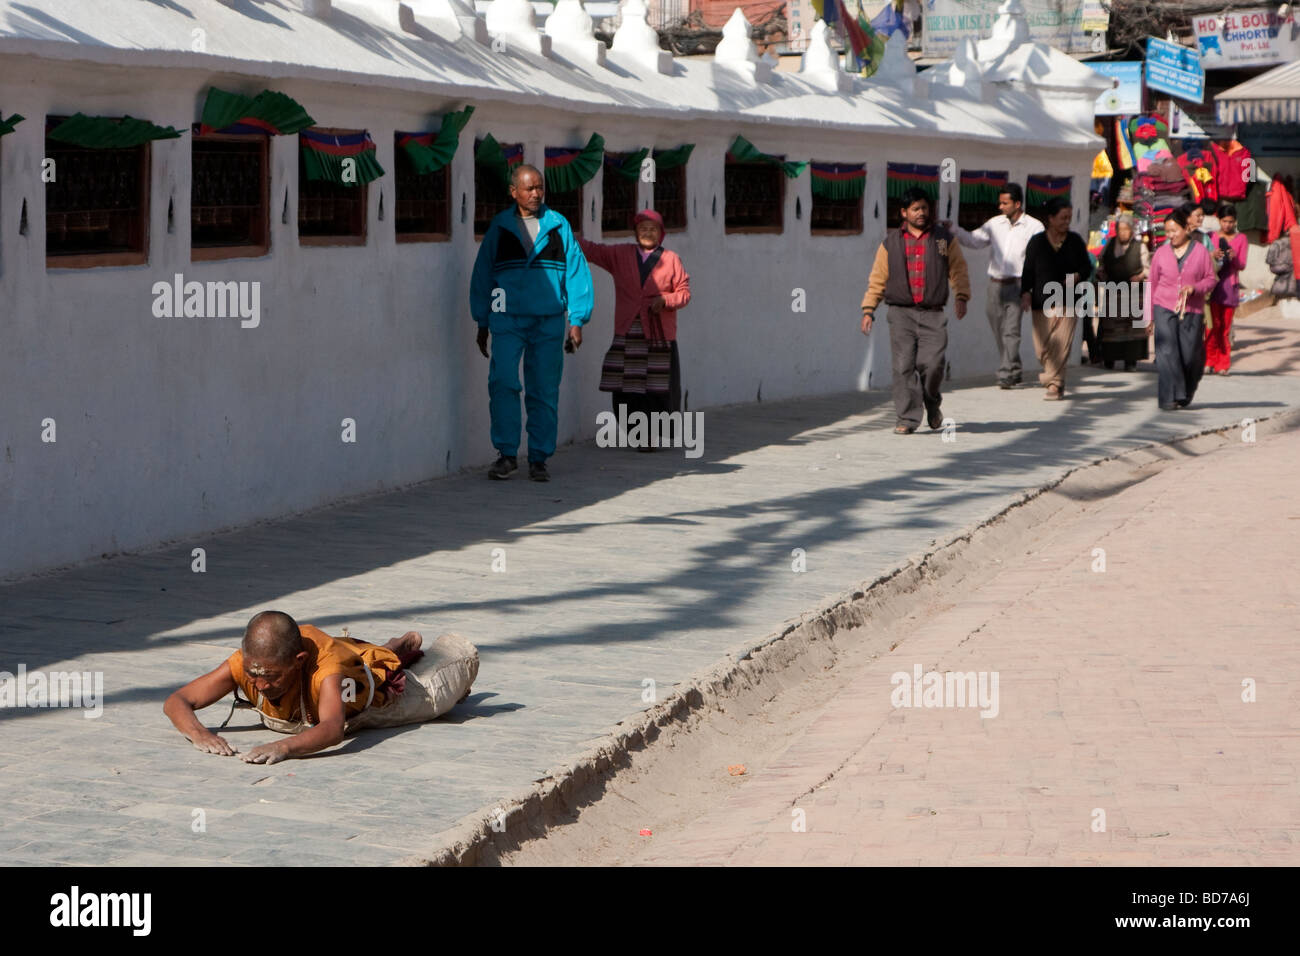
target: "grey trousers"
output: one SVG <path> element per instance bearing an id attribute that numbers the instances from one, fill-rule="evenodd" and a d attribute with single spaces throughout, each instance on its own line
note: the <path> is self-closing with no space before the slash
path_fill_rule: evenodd
<path id="1" fill-rule="evenodd" d="M 1000 362 L 996 377 L 999 382 L 1018 382 L 1023 374 L 1020 353 L 1023 312 L 1021 306 L 1021 292 L 1019 282 L 1001 283 L 990 278 L 988 284 L 986 312 L 999 354 Z"/>
<path id="2" fill-rule="evenodd" d="M 896 409 L 897 424 L 916 428 L 922 423 L 923 410 L 938 407 L 941 402 L 940 388 L 945 374 L 945 355 L 948 338 L 946 316 L 942 309 L 926 309 L 889 305 L 888 312 L 892 361 L 892 392 Z"/>
<path id="3" fill-rule="evenodd" d="M 1155 345 L 1154 350 L 1158 376 L 1158 402 L 1163 408 L 1180 402 L 1190 403 L 1202 377 L 1205 364 L 1205 336 L 1204 317 L 1202 313 L 1187 313 L 1181 321 L 1174 312 L 1161 306 L 1152 304 Z"/>

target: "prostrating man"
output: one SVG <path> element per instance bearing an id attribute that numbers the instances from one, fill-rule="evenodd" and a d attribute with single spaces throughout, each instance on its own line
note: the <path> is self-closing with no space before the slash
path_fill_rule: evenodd
<path id="1" fill-rule="evenodd" d="M 989 281 L 986 312 L 999 352 L 1000 361 L 997 373 L 997 385 L 1006 390 L 1021 383 L 1023 369 L 1020 354 L 1023 312 L 1020 289 L 1026 248 L 1030 239 L 1043 231 L 1043 224 L 1023 211 L 1023 189 L 1018 183 L 1006 183 L 998 194 L 999 215 L 991 218 L 974 231 L 967 231 L 959 225 L 952 228 L 962 245 L 972 248 L 992 247 L 988 273 Z M 952 227 L 951 223 L 944 221 L 943 226 Z"/>
<path id="2" fill-rule="evenodd" d="M 1046 389 L 1045 400 L 1059 400 L 1065 396 L 1065 371 L 1077 321 L 1074 292 L 1091 277 L 1092 266 L 1085 242 L 1079 235 L 1069 230 L 1073 207 L 1060 197 L 1049 200 L 1045 208 L 1046 227 L 1044 232 L 1032 238 L 1027 248 L 1021 286 L 1023 308 L 1033 310 L 1033 331 L 1035 347 L 1042 369 L 1040 380 Z"/>
<path id="3" fill-rule="evenodd" d="M 483 238 L 471 277 L 470 311 L 479 328 L 476 345 L 486 358 L 490 333 L 489 407 L 492 443 L 500 455 L 487 474 L 491 479 L 506 480 L 517 467 L 517 452 L 521 435 L 519 366 L 522 357 L 524 370 L 524 398 L 527 414 L 529 477 L 536 481 L 549 481 L 546 460 L 554 453 L 557 433 L 558 403 L 564 349 L 575 350 L 582 343 L 582 326 L 589 321 L 593 305 L 592 281 L 589 267 L 566 219 L 544 205 L 544 180 L 537 168 L 523 163 L 513 169 L 509 191 L 516 205 L 495 216 Z"/>
<path id="4" fill-rule="evenodd" d="M 478 649 L 454 633 L 441 635 L 425 654 L 422 636 L 412 631 L 381 646 L 355 639 L 333 638 L 311 625 L 300 625 L 281 611 L 264 611 L 251 618 L 239 649 L 213 671 L 195 679 L 169 696 L 163 710 L 175 727 L 201 751 L 225 756 L 238 753 L 226 740 L 202 726 L 195 713 L 239 688 L 253 705 L 265 727 L 294 737 L 254 748 L 240 757 L 246 762 L 272 764 L 288 758 L 304 756 L 338 744 L 346 734 L 364 728 L 397 726 L 433 720 L 467 697 L 478 670 Z M 418 671 L 404 669 L 423 659 Z"/>
<path id="5" fill-rule="evenodd" d="M 937 430 L 942 424 L 940 387 L 944 377 L 948 326 L 944 312 L 950 284 L 956 296 L 954 312 L 958 321 L 965 316 L 970 289 L 967 267 L 959 247 L 944 227 L 931 228 L 929 196 L 925 191 L 912 186 L 902 196 L 902 228 L 889 231 L 877 251 L 862 304 L 861 332 L 870 334 L 876 309 L 882 300 L 887 304 L 892 357 L 893 395 L 896 411 L 895 434 L 911 434 L 919 427 L 923 407 L 930 427 Z"/>

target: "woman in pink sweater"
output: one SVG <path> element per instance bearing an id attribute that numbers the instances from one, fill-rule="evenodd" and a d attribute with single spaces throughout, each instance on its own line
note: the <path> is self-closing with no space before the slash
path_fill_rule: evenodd
<path id="1" fill-rule="evenodd" d="M 1212 327 L 1207 330 L 1206 353 L 1206 369 L 1207 373 L 1229 374 L 1231 355 L 1231 328 L 1236 307 L 1239 303 L 1239 273 L 1246 265 L 1248 250 L 1248 238 L 1236 229 L 1237 216 L 1235 206 L 1225 202 L 1216 210 L 1221 229 L 1211 236 L 1219 280 L 1210 298 Z"/>
<path id="2" fill-rule="evenodd" d="M 1188 213 L 1180 208 L 1171 213 L 1165 223 L 1166 242 L 1152 255 L 1146 300 L 1146 317 L 1149 335 L 1154 333 L 1158 383 L 1158 404 L 1163 411 L 1187 407 L 1194 395 L 1205 365 L 1205 299 L 1218 282 L 1210 253 L 1202 244 L 1191 242 Z"/>
<path id="3" fill-rule="evenodd" d="M 642 210 L 634 216 L 635 243 L 603 244 L 579 238 L 580 245 L 590 263 L 608 271 L 613 276 L 615 292 L 614 338 L 603 364 L 600 390 L 611 392 L 615 414 L 621 404 L 627 404 L 629 416 L 632 412 L 681 411 L 680 365 L 676 339 L 676 312 L 690 302 L 689 277 L 677 255 L 661 246 L 665 231 L 661 215 L 653 210 Z"/>

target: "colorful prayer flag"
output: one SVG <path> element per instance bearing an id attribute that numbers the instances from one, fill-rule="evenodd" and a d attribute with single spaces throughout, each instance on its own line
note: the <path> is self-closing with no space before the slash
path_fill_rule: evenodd
<path id="1" fill-rule="evenodd" d="M 845 0 L 836 0 L 845 28 L 846 35 L 854 54 L 862 65 L 861 74 L 867 77 L 872 76 L 878 69 L 885 50 L 886 38 L 875 30 L 862 12 L 859 5 L 856 9 L 856 15 L 851 15 L 845 4 Z"/>

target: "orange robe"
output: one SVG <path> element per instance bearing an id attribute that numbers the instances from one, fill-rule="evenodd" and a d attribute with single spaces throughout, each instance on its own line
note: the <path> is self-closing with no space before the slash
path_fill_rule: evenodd
<path id="1" fill-rule="evenodd" d="M 403 671 L 397 654 L 388 648 L 358 640 L 331 637 L 315 627 L 303 624 L 299 627 L 307 657 L 300 672 L 307 675 L 307 705 L 310 712 L 305 721 L 318 724 L 321 688 L 326 677 L 336 674 L 344 679 L 345 699 L 349 686 L 346 679 L 353 680 L 354 699 L 345 701 L 345 719 L 351 719 L 366 709 L 370 686 L 363 663 L 369 666 L 376 690 L 369 706 L 382 707 L 396 694 L 388 682 Z M 300 704 L 302 696 L 299 679 L 295 678 L 277 701 L 262 699 L 261 712 L 282 720 L 303 720 Z M 257 707 L 259 694 L 243 667 L 242 651 L 236 651 L 227 660 L 236 683 L 245 696 Z"/>

